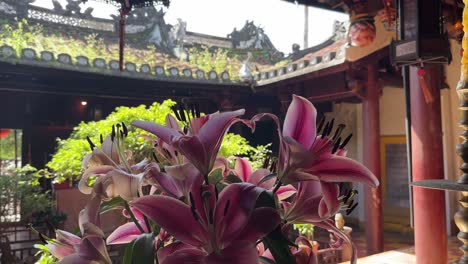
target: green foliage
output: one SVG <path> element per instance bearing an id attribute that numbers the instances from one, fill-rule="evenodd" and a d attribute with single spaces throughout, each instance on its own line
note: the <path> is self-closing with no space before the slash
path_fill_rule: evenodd
<path id="1" fill-rule="evenodd" d="M 167 100 L 162 103 L 154 103 L 148 107 L 141 105 L 137 107 L 119 107 L 107 117 L 101 121 L 84 122 L 80 123 L 73 131 L 68 139 L 58 139 L 58 148 L 51 161 L 46 165 L 53 173 L 57 182 L 62 182 L 66 180 L 73 182 L 79 180 L 82 167 L 81 161 L 90 151 L 86 138 L 88 137 L 97 144 L 100 140 L 100 135 L 106 136 L 110 134 L 112 125 L 123 122 L 128 125 L 135 120 L 140 120 L 154 122 L 160 124 L 165 124 L 166 115 L 172 113 L 171 107 L 177 104 L 171 100 Z M 225 137 L 220 150 L 220 155 L 226 157 L 234 155 L 251 156 L 255 168 L 260 167 L 263 162 L 263 158 L 269 153 L 268 146 L 251 147 L 246 139 L 239 135 L 228 133 Z M 126 149 L 133 151 L 133 159 L 137 161 L 150 157 L 153 150 L 151 144 L 138 136 L 147 132 L 128 126 L 129 132 L 125 140 Z"/>
<path id="2" fill-rule="evenodd" d="M 218 75 L 225 71 L 227 71 L 231 79 L 237 79 L 240 68 L 240 64 L 234 62 L 238 61 L 236 56 L 229 56 L 229 50 L 225 49 L 216 49 L 215 51 L 211 51 L 208 46 L 204 46 L 200 48 L 193 48 L 189 49 L 189 60 L 190 64 L 197 65 L 198 68 L 206 72 L 214 70 Z"/>
<path id="3" fill-rule="evenodd" d="M 286 59 L 282 60 L 276 63 L 274 66 L 276 68 L 284 67 L 285 66 L 292 62 L 292 60 L 290 59 Z"/>
<path id="4" fill-rule="evenodd" d="M 41 33 L 41 27 L 33 26 L 29 26 L 27 19 L 23 19 L 19 21 L 18 20 L 15 28 L 8 24 L 3 25 L 0 31 L 0 39 L 3 39 L 5 44 L 12 46 L 18 55 L 20 55 L 22 49 L 32 46 L 34 43 L 34 36 L 33 32 Z"/>
<path id="5" fill-rule="evenodd" d="M 7 137 L 0 139 L 0 160 L 4 161 L 5 160 L 12 160 L 16 158 L 15 153 L 17 157 L 21 157 L 21 144 L 22 132 L 19 130 L 17 130 L 16 139 L 16 144 L 15 143 L 15 135 L 14 130 L 10 130 L 10 134 Z M 16 148 L 15 150 L 15 144 Z"/>
<path id="6" fill-rule="evenodd" d="M 314 226 L 311 224 L 294 224 L 294 229 L 299 231 L 300 234 L 306 237 L 310 240 L 314 240 L 313 239 Z"/>
<path id="7" fill-rule="evenodd" d="M 10 213 L 9 208 L 15 200 L 20 204 L 22 220 L 31 220 L 33 213 L 50 210 L 49 209 L 53 207 L 51 201 L 48 196 L 48 193 L 44 193 L 40 186 L 38 180 L 41 176 L 39 172 L 34 168 L 28 165 L 21 168 L 13 169 L 0 176 L 0 190 L 2 190 L 0 197 L 0 220 L 9 221 L 8 217 Z"/>
<path id="8" fill-rule="evenodd" d="M 148 109 L 144 104 L 137 107 L 119 107 L 107 117 L 101 121 L 82 122 L 75 128 L 68 139 L 58 139 L 58 149 L 52 159 L 46 166 L 51 169 L 57 182 L 62 182 L 68 179 L 73 182 L 80 179 L 81 163 L 85 155 L 91 153 L 86 138 L 89 137 L 93 142 L 98 143 L 101 135 L 105 136 L 110 134 L 112 125 L 123 122 L 128 125 L 135 120 L 141 120 L 164 124 L 166 115 L 172 112 L 171 107 L 176 103 L 171 100 L 167 100 L 162 103 L 153 103 Z M 126 148 L 133 152 L 135 160 L 142 159 L 149 156 L 151 152 L 151 147 L 149 143 L 139 136 L 143 132 L 130 126 L 128 136 L 125 140 Z"/>
<path id="9" fill-rule="evenodd" d="M 40 256 L 38 260 L 34 263 L 37 264 L 50 264 L 58 262 L 56 261 L 58 260 L 54 257 L 46 246 L 42 244 L 36 244 L 35 243 L 34 248 L 38 249 L 38 252 L 34 255 L 37 256 L 35 257 Z"/>

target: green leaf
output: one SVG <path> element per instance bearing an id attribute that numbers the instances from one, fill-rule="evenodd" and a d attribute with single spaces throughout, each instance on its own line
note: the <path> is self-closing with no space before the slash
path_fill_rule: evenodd
<path id="1" fill-rule="evenodd" d="M 109 211 L 120 208 L 123 208 L 124 206 L 125 200 L 119 196 L 117 197 L 115 197 L 108 201 L 102 202 L 100 209 L 100 213 L 102 214 Z"/>
<path id="2" fill-rule="evenodd" d="M 145 233 L 141 235 L 130 243 L 127 246 L 125 250 L 122 264 L 154 264 L 154 257 L 155 251 L 154 242 L 155 238 L 154 234 Z"/>
<path id="3" fill-rule="evenodd" d="M 277 264 L 295 264 L 296 262 L 288 246 L 295 245 L 289 241 L 284 235 L 281 230 L 281 225 L 278 225 L 278 227 L 266 236 L 263 240 L 264 245 L 269 249 Z M 276 208 L 276 203 L 274 193 L 270 190 L 263 192 L 257 199 L 256 204 L 256 208 L 263 207 L 267 207 Z"/>
<path id="4" fill-rule="evenodd" d="M 277 174 L 275 173 L 271 173 L 273 174 L 270 174 L 266 176 L 260 181 L 259 182 L 257 185 L 263 184 L 262 183 L 267 181 L 277 176 Z"/>
<path id="5" fill-rule="evenodd" d="M 133 242 L 129 243 L 125 249 L 123 260 L 122 264 L 132 264 L 132 259 L 133 249 L 135 241 L 131 241 Z"/>

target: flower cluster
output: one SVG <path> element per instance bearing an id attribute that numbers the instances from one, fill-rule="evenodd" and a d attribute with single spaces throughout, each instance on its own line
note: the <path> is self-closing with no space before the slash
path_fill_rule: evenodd
<path id="1" fill-rule="evenodd" d="M 122 141 L 126 137 L 127 129 L 123 123 L 115 126 L 110 136 L 101 140 L 101 145 L 98 149 L 90 141 L 93 151 L 83 160 L 84 174 L 79 185 L 80 190 L 93 197 L 80 215 L 81 238 L 58 229 L 56 239 L 48 239 L 48 249 L 63 263 L 111 263 L 105 245 L 128 244 L 124 259 L 133 259 L 133 263 L 158 263 L 162 264 L 181 263 L 316 263 L 317 259 L 310 243 L 301 237 L 292 243 L 288 238 L 293 224 L 312 224 L 334 233 L 338 241 L 331 247 L 340 247 L 343 242 L 351 243 L 348 237 L 335 227 L 332 217 L 341 210 L 355 207 L 352 201 L 352 192 L 344 195 L 340 187 L 343 182 L 360 182 L 376 188 L 378 184 L 376 177 L 361 164 L 346 157 L 346 146 L 351 136 L 343 137 L 344 125 L 339 125 L 335 130 L 333 121 L 316 123 L 316 110 L 310 102 L 299 96 L 294 96 L 281 129 L 278 117 L 271 114 L 259 114 L 248 120 L 241 118 L 245 110 L 209 114 L 202 116 L 196 108 L 176 110 L 174 115 L 167 115 L 165 126 L 136 120 L 131 124 L 155 136 L 144 136 L 154 143 L 155 155 L 138 163 L 133 162 L 131 154 L 123 149 Z M 224 158 L 217 156 L 223 137 L 231 125 L 240 122 L 254 130 L 256 122 L 263 118 L 271 118 L 278 124 L 279 144 L 278 157 L 266 160 L 264 168 L 254 170 L 247 159 L 239 157 Z M 106 237 L 99 228 L 99 210 L 103 208 L 123 208 L 123 213 L 129 220 Z M 211 175 L 220 170 L 222 179 L 214 181 Z M 357 261 L 355 251 L 351 263 Z"/>

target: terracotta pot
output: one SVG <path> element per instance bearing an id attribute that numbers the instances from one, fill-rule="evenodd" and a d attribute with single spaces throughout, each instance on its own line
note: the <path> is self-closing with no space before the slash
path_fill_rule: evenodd
<path id="1" fill-rule="evenodd" d="M 69 189 L 73 188 L 73 184 L 68 181 L 64 181 L 66 182 L 58 183 L 54 183 L 53 188 L 54 186 L 54 190 L 58 190 Z"/>

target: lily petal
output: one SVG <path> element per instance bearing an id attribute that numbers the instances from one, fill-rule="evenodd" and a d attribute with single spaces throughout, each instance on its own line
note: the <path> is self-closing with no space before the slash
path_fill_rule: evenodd
<path id="1" fill-rule="evenodd" d="M 280 224 L 281 220 L 276 210 L 272 208 L 261 207 L 254 210 L 250 216 L 249 220 L 247 224 L 239 235 L 236 240 L 254 243 L 260 238 L 267 235 L 272 231 Z"/>
<path id="2" fill-rule="evenodd" d="M 58 259 L 61 260 L 67 256 L 68 256 L 75 253 L 75 251 L 74 247 L 65 245 L 55 244 L 48 244 L 46 245 L 45 245 L 49 250 L 52 255 Z"/>
<path id="3" fill-rule="evenodd" d="M 181 129 L 178 122 L 177 121 L 174 117 L 173 115 L 169 114 L 166 117 L 165 122 L 166 120 L 166 127 L 171 128 L 176 130 L 181 131 Z"/>
<path id="4" fill-rule="evenodd" d="M 264 177 L 269 175 L 272 173 L 268 170 L 263 168 L 259 168 L 261 169 L 258 169 L 254 172 L 249 175 L 248 179 L 247 183 L 248 182 L 254 185 L 267 189 L 271 189 L 273 186 L 276 180 L 276 178 L 274 177 L 266 181 L 265 181 L 260 184 L 259 183 Z"/>
<path id="5" fill-rule="evenodd" d="M 284 200 L 290 197 L 296 193 L 297 193 L 296 187 L 295 189 L 292 185 L 284 185 L 286 186 L 281 186 L 276 193 L 280 201 Z"/>
<path id="6" fill-rule="evenodd" d="M 249 217 L 253 210 L 258 197 L 265 189 L 260 188 L 248 183 L 237 183 L 235 184 L 231 184 L 222 191 L 217 202 L 214 215 L 216 232 L 216 237 L 223 239 L 220 242 L 222 246 L 227 247 L 231 241 L 232 241 L 238 236 L 240 231 L 245 227 L 249 220 Z"/>
<path id="7" fill-rule="evenodd" d="M 129 222 L 116 228 L 108 237 L 106 240 L 106 244 L 108 245 L 119 244 L 124 244 L 128 243 L 132 241 L 141 235 L 140 231 L 137 227 L 134 222 Z M 140 221 L 139 223 L 142 228 L 147 232 L 148 231 L 146 227 L 145 223 Z"/>
<path id="8" fill-rule="evenodd" d="M 339 195 L 340 194 L 338 185 L 333 183 L 320 182 L 323 194 L 323 198 L 320 202 L 319 207 L 319 216 L 322 217 L 332 216 L 338 212 L 340 208 L 340 203 L 338 199 Z"/>
<path id="9" fill-rule="evenodd" d="M 138 196 L 138 189 L 142 180 L 143 174 L 139 174 L 135 175 L 134 174 L 130 174 L 122 170 L 113 170 L 107 174 L 111 176 L 114 182 L 114 190 L 116 190 L 118 195 L 119 195 L 124 199 L 128 201 L 132 200 Z"/>
<path id="10" fill-rule="evenodd" d="M 93 188 L 89 186 L 88 185 L 88 181 L 90 177 L 94 175 L 107 174 L 107 173 L 115 168 L 116 167 L 108 165 L 105 165 L 101 166 L 92 166 L 85 170 L 79 182 L 78 187 L 78 188 L 82 193 L 87 194 L 91 194 Z"/>
<path id="11" fill-rule="evenodd" d="M 237 177 L 238 177 L 244 182 L 249 182 L 249 178 L 253 171 L 249 161 L 243 158 L 237 157 L 235 162 L 234 173 Z M 257 185 L 254 183 L 253 183 L 253 184 Z"/>
<path id="12" fill-rule="evenodd" d="M 351 159 L 344 157 L 335 155 L 335 156 L 323 160 L 315 164 L 310 168 L 306 169 L 307 172 L 313 175 L 310 179 L 317 178 L 322 181 L 329 182 L 360 182 L 368 185 L 375 188 L 379 185 L 379 182 L 373 173 L 363 165 Z"/>
<path id="13" fill-rule="evenodd" d="M 300 96 L 293 95 L 292 101 L 287 111 L 284 123 L 283 130 L 283 136 L 290 137 L 294 139 L 300 143 L 304 148 L 309 149 L 312 145 L 316 137 L 316 120 L 317 112 L 315 108 L 310 101 Z"/>
<path id="14" fill-rule="evenodd" d="M 160 262 L 162 264 L 186 264 L 184 263 L 191 264 L 203 264 L 207 263 L 203 261 L 206 255 L 207 254 L 203 251 L 199 249 L 193 248 L 186 248 L 188 249 L 183 249 L 176 251 L 173 253 L 164 258 L 165 259 Z"/>
<path id="15" fill-rule="evenodd" d="M 190 207 L 182 202 L 176 199 L 166 196 L 159 195 L 155 196 L 146 196 L 133 201 L 132 206 L 136 208 L 163 228 L 169 233 L 179 240 L 196 247 L 200 247 L 206 244 L 207 239 L 206 234 L 199 222 L 195 218 Z"/>
<path id="16" fill-rule="evenodd" d="M 151 133 L 155 135 L 161 139 L 168 144 L 172 144 L 173 138 L 177 138 L 183 135 L 178 130 L 171 128 L 166 127 L 155 123 L 144 121 L 132 121 L 131 125 L 144 130 Z"/>
<path id="17" fill-rule="evenodd" d="M 196 249 L 192 246 L 184 243 L 180 242 L 174 242 L 164 247 L 157 251 L 157 256 L 160 263 L 171 263 L 169 262 L 165 262 L 166 258 L 172 255 L 176 252 L 182 250 L 190 250 L 189 252 L 185 253 L 186 254 L 190 252 L 192 252 L 191 250 Z M 196 256 L 201 255 L 199 256 L 203 256 L 207 253 L 203 253 L 195 252 L 193 250 L 193 252 Z M 171 261 L 170 258 L 169 261 Z M 177 262 L 180 263 L 182 262 Z"/>
<path id="18" fill-rule="evenodd" d="M 72 246 L 81 242 L 81 238 L 73 234 L 66 231 L 57 229 L 56 232 L 56 238 L 59 242 L 63 244 L 67 244 Z"/>
<path id="19" fill-rule="evenodd" d="M 258 257 L 256 248 L 255 243 L 249 243 L 242 241 L 240 241 L 224 249 L 219 254 L 213 253 L 206 257 L 204 263 L 209 264 L 217 264 L 221 263 L 226 264 L 235 264 L 258 263 Z"/>

